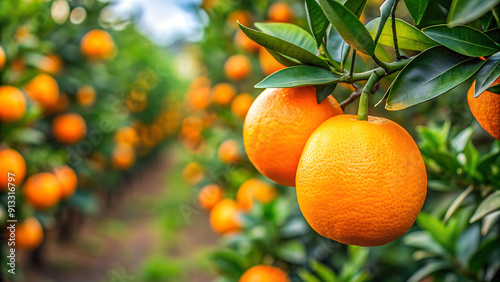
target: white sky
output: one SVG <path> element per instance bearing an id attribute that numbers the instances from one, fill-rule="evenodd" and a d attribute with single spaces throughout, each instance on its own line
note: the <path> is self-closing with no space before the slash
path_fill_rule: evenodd
<path id="1" fill-rule="evenodd" d="M 137 23 L 140 30 L 155 42 L 161 45 L 167 45 L 172 43 L 179 39 L 194 41 L 200 40 L 203 35 L 203 26 L 207 19 L 206 15 L 203 12 L 198 14 L 197 7 L 199 7 L 201 0 L 117 0 L 112 5 L 112 9 L 120 17 L 127 17 L 137 15 Z"/>

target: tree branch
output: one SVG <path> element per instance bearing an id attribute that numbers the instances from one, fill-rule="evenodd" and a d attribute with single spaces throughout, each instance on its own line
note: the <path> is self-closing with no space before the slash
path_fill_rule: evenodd
<path id="1" fill-rule="evenodd" d="M 397 37 L 396 24 L 396 15 L 395 17 L 397 7 L 399 0 L 395 0 L 394 4 L 392 8 L 392 28 L 393 36 L 394 46 L 396 58 L 397 62 L 398 61 L 401 59 L 401 55 L 399 50 Z"/>

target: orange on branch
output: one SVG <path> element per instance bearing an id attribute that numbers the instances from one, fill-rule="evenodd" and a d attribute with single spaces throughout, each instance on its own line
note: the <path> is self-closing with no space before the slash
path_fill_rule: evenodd
<path id="1" fill-rule="evenodd" d="M 40 245 L 42 241 L 44 236 L 43 229 L 40 223 L 37 219 L 33 217 L 29 217 L 16 226 L 15 247 L 19 249 L 28 250 L 32 250 L 36 248 Z"/>
<path id="2" fill-rule="evenodd" d="M 86 133 L 86 124 L 84 119 L 80 115 L 73 113 L 65 114 L 59 115 L 54 118 L 52 122 L 52 131 L 55 139 L 64 144 L 74 144 L 79 142 L 85 137 Z"/>
<path id="3" fill-rule="evenodd" d="M 467 98 L 469 107 L 473 115 L 482 127 L 490 134 L 497 139 L 500 140 L 500 94 L 496 94 L 488 91 L 483 92 L 478 98 L 474 98 L 475 81 L 470 88 L 467 94 Z M 492 86 L 500 83 L 500 77 L 492 85 Z"/>
<path id="4" fill-rule="evenodd" d="M 227 59 L 224 65 L 224 70 L 225 74 L 228 79 L 236 81 L 240 81 L 245 79 L 251 74 L 252 70 L 252 66 L 251 62 L 249 58 L 243 55 L 233 55 Z"/>
<path id="5" fill-rule="evenodd" d="M 231 104 L 231 110 L 232 112 L 235 116 L 244 119 L 252 104 L 254 99 L 250 94 L 246 93 L 242 93 L 242 94 L 237 95 L 233 100 Z"/>
<path id="6" fill-rule="evenodd" d="M 17 121 L 24 117 L 26 110 L 26 100 L 24 96 L 20 90 L 12 86 L 5 85 L 0 87 L 0 121 L 8 122 L 12 122 Z"/>
<path id="7" fill-rule="evenodd" d="M 42 108 L 47 109 L 53 108 L 57 104 L 59 97 L 59 88 L 57 83 L 55 79 L 51 76 L 47 74 L 39 74 L 33 78 L 30 82 L 26 84 L 24 88 L 28 94 L 31 98 L 42 106 Z"/>
<path id="8" fill-rule="evenodd" d="M 210 215 L 210 222 L 212 229 L 220 234 L 225 234 L 240 231 L 241 227 L 238 216 L 239 216 L 239 212 L 237 204 L 234 200 L 228 199 L 224 199 L 216 204 L 212 209 Z"/>
<path id="9" fill-rule="evenodd" d="M 18 187 L 23 181 L 26 174 L 26 164 L 24 159 L 22 155 L 17 151 L 13 149 L 8 148 L 6 149 L 0 149 L 0 191 L 4 191 L 11 188 Z M 9 182 L 9 176 L 13 177 L 11 178 Z M 9 188 L 9 183 L 11 184 Z"/>
<path id="10" fill-rule="evenodd" d="M 238 142 L 236 140 L 232 139 L 228 139 L 221 143 L 221 144 L 218 148 L 218 152 L 217 150 L 219 160 L 223 163 L 228 164 L 233 164 L 239 162 L 241 159 L 241 154 L 239 148 Z"/>
<path id="11" fill-rule="evenodd" d="M 289 282 L 290 280 L 289 276 L 281 269 L 276 267 L 264 265 L 258 265 L 252 267 L 244 272 L 244 274 L 240 277 L 239 282 Z"/>
<path id="12" fill-rule="evenodd" d="M 76 174 L 74 170 L 68 166 L 64 165 L 59 167 L 54 170 L 54 174 L 57 178 L 60 184 L 61 196 L 62 199 L 67 199 L 71 197 L 75 192 L 78 184 L 78 179 Z"/>
<path id="13" fill-rule="evenodd" d="M 80 49 L 83 55 L 91 59 L 107 59 L 113 56 L 116 50 L 116 47 L 112 37 L 108 32 L 99 29 L 95 29 L 90 31 L 85 34 L 81 40 L 80 45 Z"/>
<path id="14" fill-rule="evenodd" d="M 208 184 L 202 188 L 198 194 L 198 203 L 206 210 L 210 210 L 219 202 L 224 199 L 225 193 L 224 191 L 219 185 L 215 184 Z"/>
<path id="15" fill-rule="evenodd" d="M 90 85 L 82 85 L 78 90 L 76 95 L 76 99 L 79 105 L 83 106 L 84 107 L 89 107 L 94 105 L 95 104 L 96 96 L 96 92 L 94 88 Z"/>
<path id="16" fill-rule="evenodd" d="M 254 199 L 255 200 L 265 204 L 270 202 L 275 199 L 278 195 L 277 189 L 268 183 L 262 180 L 256 179 L 249 179 L 242 184 L 239 188 L 236 196 L 239 207 L 244 210 L 249 210 L 252 208 Z"/>
<path id="17" fill-rule="evenodd" d="M 130 168 L 131 168 L 135 161 L 135 153 L 134 149 L 131 145 L 123 143 L 118 143 L 113 150 L 112 155 L 112 163 L 114 167 L 120 170 L 126 170 Z"/>
<path id="18" fill-rule="evenodd" d="M 215 104 L 222 106 L 228 105 L 236 94 L 236 90 L 231 84 L 227 83 L 220 83 L 216 85 L 215 85 L 212 90 L 212 98 Z"/>
<path id="19" fill-rule="evenodd" d="M 61 185 L 57 177 L 53 173 L 41 172 L 43 173 L 38 173 L 28 178 L 23 188 L 24 193 L 26 197 L 27 202 L 31 204 L 34 208 L 40 210 L 44 210 L 52 207 L 59 203 L 61 196 Z"/>

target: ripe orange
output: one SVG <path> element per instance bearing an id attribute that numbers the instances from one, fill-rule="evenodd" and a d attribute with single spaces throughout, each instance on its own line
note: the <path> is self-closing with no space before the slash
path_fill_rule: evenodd
<path id="1" fill-rule="evenodd" d="M 270 179 L 284 186 L 295 186 L 295 176 L 300 157 L 304 147 L 309 137 L 318 126 L 331 117 L 342 114 L 342 110 L 336 100 L 330 96 L 318 104 L 314 87 L 303 87 L 301 88 L 277 88 L 267 89 L 259 95 L 249 110 L 244 122 L 243 131 L 244 146 L 250 161 L 261 173 Z"/>
<path id="2" fill-rule="evenodd" d="M 223 106 L 228 105 L 236 94 L 236 90 L 231 84 L 227 83 L 220 83 L 216 85 L 215 85 L 212 90 L 212 98 L 215 104 Z"/>
<path id="3" fill-rule="evenodd" d="M 38 247 L 42 241 L 44 236 L 43 229 L 41 225 L 37 219 L 33 217 L 29 217 L 22 222 L 16 226 L 16 231 L 15 246 L 19 249 L 30 250 L 34 249 Z"/>
<path id="4" fill-rule="evenodd" d="M 285 66 L 279 62 L 268 52 L 266 48 L 262 47 L 260 47 L 259 52 L 259 62 L 262 70 L 265 75 L 269 75 L 273 73 L 282 69 L 286 68 L 286 66 Z"/>
<path id="5" fill-rule="evenodd" d="M 243 50 L 250 53 L 256 53 L 259 49 L 260 45 L 255 42 L 246 36 L 246 35 L 242 30 L 238 30 L 235 35 L 234 39 L 235 45 L 242 49 Z"/>
<path id="6" fill-rule="evenodd" d="M 138 145 L 139 141 L 139 137 L 137 132 L 133 127 L 127 126 L 121 128 L 117 130 L 114 136 L 114 138 L 115 142 L 120 143 L 128 144 L 134 147 Z"/>
<path id="7" fill-rule="evenodd" d="M 81 51 L 83 55 L 91 59 L 107 59 L 113 56 L 115 52 L 116 48 L 113 39 L 107 31 L 96 29 L 88 32 L 84 35 L 81 41 L 80 46 Z"/>
<path id="8" fill-rule="evenodd" d="M 278 195 L 278 192 L 275 187 L 264 181 L 257 179 L 249 179 L 242 184 L 238 190 L 237 195 L 237 199 L 238 205 L 241 209 L 246 210 L 250 210 L 253 205 L 253 201 L 256 200 L 262 203 L 268 203 L 275 199 Z"/>
<path id="9" fill-rule="evenodd" d="M 185 102 L 188 109 L 193 111 L 205 109 L 210 103 L 211 99 L 210 94 L 211 93 L 210 88 L 211 80 L 204 76 L 200 76 L 194 80 L 190 85 L 185 98 Z"/>
<path id="10" fill-rule="evenodd" d="M 250 26 L 252 23 L 252 16 L 248 11 L 242 10 L 235 10 L 228 15 L 227 20 L 227 24 L 232 27 L 238 27 L 237 21 L 238 22 L 245 26 Z"/>
<path id="11" fill-rule="evenodd" d="M 0 120 L 6 122 L 11 122 L 19 120 L 25 115 L 26 111 L 26 100 L 24 96 L 21 91 L 16 88 L 12 86 L 4 85 L 6 86 L 0 86 Z"/>
<path id="12" fill-rule="evenodd" d="M 27 84 L 25 85 L 25 89 L 29 96 L 38 103 L 45 109 L 53 108 L 56 105 L 59 98 L 59 88 L 57 83 L 54 78 L 47 74 L 40 74 L 35 77 Z"/>
<path id="13" fill-rule="evenodd" d="M 482 127 L 496 139 L 500 140 L 500 94 L 496 94 L 491 92 L 486 91 L 482 93 L 478 98 L 474 98 L 474 90 L 475 84 L 474 82 L 468 92 L 467 97 L 469 107 L 473 115 Z M 500 78 L 498 78 L 492 85 L 500 84 Z"/>
<path id="14" fill-rule="evenodd" d="M 94 88 L 90 85 L 84 85 L 79 88 L 77 92 L 76 97 L 78 104 L 84 107 L 89 107 L 94 105 L 96 98 L 96 93 Z"/>
<path id="15" fill-rule="evenodd" d="M 37 63 L 37 68 L 43 72 L 45 72 L 49 74 L 54 75 L 58 74 L 61 70 L 63 66 L 63 63 L 61 59 L 58 55 L 54 54 L 50 54 L 45 56 Z"/>
<path id="16" fill-rule="evenodd" d="M 203 168 L 199 163 L 195 162 L 189 162 L 183 169 L 181 173 L 185 181 L 193 185 L 199 183 L 204 177 L 204 173 Z"/>
<path id="17" fill-rule="evenodd" d="M 239 81 L 243 80 L 249 76 L 252 70 L 251 62 L 249 58 L 243 55 L 233 55 L 227 59 L 224 65 L 224 71 L 227 78 L 231 80 Z"/>
<path id="18" fill-rule="evenodd" d="M 112 163 L 117 169 L 122 170 L 126 170 L 130 168 L 134 163 L 135 159 L 135 153 L 134 149 L 131 145 L 122 143 L 117 143 L 112 153 Z"/>
<path id="19" fill-rule="evenodd" d="M 76 174 L 74 170 L 71 168 L 65 165 L 59 167 L 54 170 L 54 174 L 57 178 L 60 184 L 61 194 L 62 199 L 67 199 L 71 197 L 74 193 L 77 187 L 78 183 L 78 179 Z"/>
<path id="20" fill-rule="evenodd" d="M 20 153 L 15 150 L 7 148 L 8 149 L 0 149 L 0 191 L 9 189 L 9 182 L 15 185 L 17 189 L 24 179 L 26 172 L 26 165 L 25 161 L 23 157 Z M 9 177 L 8 173 L 14 174 L 14 176 L 10 175 L 15 179 L 10 179 L 13 181 L 9 181 Z M 10 187 L 14 187 L 11 184 Z"/>
<path id="21" fill-rule="evenodd" d="M 215 184 L 208 184 L 201 189 L 198 195 L 198 201 L 201 206 L 205 209 L 207 210 L 211 210 L 217 203 L 224 199 L 225 193 L 224 191 L 219 185 Z"/>
<path id="22" fill-rule="evenodd" d="M 239 214 L 237 203 L 231 199 L 224 199 L 215 205 L 212 209 L 210 215 L 210 223 L 213 230 L 221 234 L 232 233 L 240 230 L 240 223 L 238 218 Z"/>
<path id="23" fill-rule="evenodd" d="M 253 98 L 250 94 L 246 93 L 244 93 L 237 95 L 233 100 L 231 106 L 231 110 L 234 115 L 238 117 L 244 119 L 251 106 L 254 99 Z"/>
<path id="24" fill-rule="evenodd" d="M 52 131 L 55 138 L 60 142 L 64 144 L 74 144 L 79 142 L 85 137 L 86 133 L 86 124 L 84 119 L 78 114 L 71 113 L 57 116 L 53 119 L 52 126 Z"/>
<path id="25" fill-rule="evenodd" d="M 24 186 L 24 191 L 26 198 L 27 202 L 31 204 L 34 208 L 40 210 L 47 209 L 56 205 L 60 201 L 61 197 L 61 186 L 56 176 L 54 174 L 43 172 L 34 175 L 28 178 Z"/>
<path id="26" fill-rule="evenodd" d="M 221 143 L 221 144 L 218 148 L 218 157 L 221 162 L 227 164 L 233 164 L 238 162 L 241 160 L 241 156 L 238 143 L 236 140 L 232 139 L 228 139 Z"/>
<path id="27" fill-rule="evenodd" d="M 0 70 L 3 69 L 4 66 L 6 61 L 6 55 L 4 50 L 0 45 Z"/>
<path id="28" fill-rule="evenodd" d="M 293 21 L 294 19 L 294 14 L 292 9 L 287 3 L 283 2 L 276 2 L 270 6 L 268 12 L 268 16 L 269 20 L 277 22 L 285 22 L 289 23 Z"/>
<path id="29" fill-rule="evenodd" d="M 417 146 L 411 136 L 400 126 L 394 122 L 380 117 L 369 117 L 368 121 L 359 121 L 355 115 L 338 115 L 326 121 L 316 129 L 309 139 L 303 151 L 297 171 L 296 187 L 299 206 L 305 218 L 314 230 L 323 236 L 345 244 L 364 246 L 376 246 L 389 243 L 405 234 L 415 221 L 425 200 L 427 188 L 427 177 L 424 162 Z"/>
<path id="30" fill-rule="evenodd" d="M 263 265 L 258 265 L 252 267 L 244 272 L 244 274 L 240 277 L 239 282 L 289 282 L 290 280 L 289 276 L 285 272 L 279 268 L 271 266 Z"/>

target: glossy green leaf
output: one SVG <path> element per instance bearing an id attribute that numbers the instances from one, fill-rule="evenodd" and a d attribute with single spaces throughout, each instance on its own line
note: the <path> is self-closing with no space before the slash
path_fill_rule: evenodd
<path id="1" fill-rule="evenodd" d="M 467 265 L 470 258 L 477 249 L 479 245 L 480 241 L 480 229 L 478 225 L 472 225 L 466 230 L 462 233 L 457 241 L 457 255 L 456 255 L 458 259 L 462 265 Z"/>
<path id="2" fill-rule="evenodd" d="M 500 248 L 500 238 L 494 236 L 493 238 L 483 241 L 480 246 L 477 250 L 471 257 L 468 264 L 470 269 L 474 271 L 477 271 L 490 261 L 491 254 Z"/>
<path id="3" fill-rule="evenodd" d="M 469 79 L 485 62 L 477 58 L 471 58 L 456 53 L 443 47 L 434 47 L 423 52 L 413 59 L 398 75 L 388 91 L 388 95 L 386 109 L 396 111 L 427 101 L 440 95 L 448 91 Z"/>
<path id="4" fill-rule="evenodd" d="M 275 251 L 275 255 L 279 258 L 285 261 L 296 264 L 303 264 L 306 260 L 306 250 L 304 245 L 300 241 L 296 240 L 291 240 L 293 241 L 288 241 L 281 244 L 276 247 Z"/>
<path id="5" fill-rule="evenodd" d="M 423 16 L 429 2 L 429 0 L 404 0 L 405 4 L 408 10 L 416 25 L 418 25 L 420 22 Z"/>
<path id="6" fill-rule="evenodd" d="M 295 66 L 293 67 L 289 67 L 274 73 L 267 77 L 256 85 L 254 86 L 257 88 L 290 88 L 295 87 L 317 85 L 329 84 L 340 81 L 340 76 L 336 75 L 331 72 L 321 68 L 310 66 Z"/>
<path id="7" fill-rule="evenodd" d="M 455 198 L 452 203 L 449 207 L 446 213 L 444 218 L 444 222 L 447 222 L 449 219 L 453 214 L 460 206 L 468 195 L 473 191 L 473 186 L 470 186 L 466 189 Z"/>
<path id="8" fill-rule="evenodd" d="M 318 52 L 318 49 L 313 38 L 310 33 L 303 29 L 293 24 L 285 23 L 255 23 L 255 26 L 261 31 L 272 36 L 276 37 L 291 43 L 304 49 L 314 54 Z"/>
<path id="9" fill-rule="evenodd" d="M 498 28 L 495 28 L 485 31 L 485 34 L 490 37 L 493 41 L 497 43 L 497 44 L 500 43 L 500 28 L 496 27 Z"/>
<path id="10" fill-rule="evenodd" d="M 500 49 L 498 45 L 493 40 L 483 33 L 477 30 L 467 26 L 457 26 L 453 28 L 450 28 L 446 25 L 436 25 L 423 29 L 424 33 L 435 41 L 456 52 L 464 55 L 474 57 L 487 56 L 499 51 Z"/>
<path id="11" fill-rule="evenodd" d="M 403 238 L 405 245 L 410 246 L 416 248 L 422 249 L 441 256 L 446 256 L 447 252 L 441 245 L 437 243 L 427 231 L 416 231 L 405 235 Z"/>
<path id="12" fill-rule="evenodd" d="M 500 191 L 496 191 L 492 193 L 482 201 L 470 219 L 470 223 L 473 223 L 479 220 L 488 214 L 499 209 L 500 209 Z"/>
<path id="13" fill-rule="evenodd" d="M 361 22 L 359 21 L 358 17 L 340 3 L 333 0 L 319 0 L 320 5 L 330 22 L 344 40 L 345 42 L 358 51 L 371 56 L 374 54 L 375 49 L 375 45 L 369 33 Z"/>
<path id="14" fill-rule="evenodd" d="M 333 282 L 338 281 L 337 277 L 335 273 L 332 269 L 325 265 L 321 263 L 314 260 L 310 264 L 312 269 L 314 270 L 318 277 L 319 277 L 324 281 L 328 281 Z"/>
<path id="15" fill-rule="evenodd" d="M 469 23 L 477 19 L 478 19 L 489 11 L 494 7 L 500 3 L 500 0 L 453 0 L 448 15 L 447 23 L 451 27 Z"/>
<path id="16" fill-rule="evenodd" d="M 378 28 L 375 36 L 374 39 L 375 44 L 377 44 L 382 33 L 384 27 L 391 13 L 395 0 L 387 0 L 380 6 L 381 16 L 379 22 Z"/>
<path id="17" fill-rule="evenodd" d="M 453 267 L 454 266 L 450 263 L 445 261 L 432 261 L 432 262 L 426 265 L 415 272 L 407 281 L 410 282 L 417 282 L 421 281 L 426 277 L 430 275 L 435 272 L 445 269 L 448 269 Z"/>
<path id="18" fill-rule="evenodd" d="M 316 86 L 316 95 L 318 104 L 320 103 L 330 95 L 332 94 L 338 84 L 334 83 L 333 84 L 321 85 Z"/>
<path id="19" fill-rule="evenodd" d="M 477 76 L 475 80 L 475 92 L 474 97 L 478 97 L 480 95 L 491 86 L 500 75 L 500 53 L 496 53 L 488 59 L 479 71 Z"/>
<path id="20" fill-rule="evenodd" d="M 366 4 L 367 0 L 348 0 L 344 1 L 343 5 L 359 18 L 361 15 L 363 11 Z"/>
<path id="21" fill-rule="evenodd" d="M 399 48 L 404 49 L 418 51 L 422 51 L 435 46 L 440 45 L 422 32 L 413 26 L 406 22 L 400 19 L 396 19 L 396 28 L 398 39 L 398 44 Z M 392 28 L 392 20 L 390 17 L 385 24 L 380 37 L 378 43 L 388 46 L 394 47 L 393 35 Z M 380 22 L 380 18 L 376 18 L 368 23 L 366 27 L 370 34 L 375 38 Z"/>
<path id="22" fill-rule="evenodd" d="M 422 212 L 418 216 L 416 221 L 420 228 L 427 231 L 432 237 L 432 238 L 442 246 L 449 250 L 451 246 L 449 241 L 450 235 L 444 223 L 430 214 Z"/>
<path id="23" fill-rule="evenodd" d="M 455 152 L 463 152 L 465 149 L 467 144 L 470 142 L 474 129 L 472 126 L 470 126 L 458 133 L 451 141 L 451 145 Z"/>
<path id="24" fill-rule="evenodd" d="M 325 36 L 329 23 L 328 19 L 327 19 L 318 3 L 314 0 L 306 0 L 305 2 L 307 19 L 309 24 L 309 26 L 318 46 L 320 46 L 323 42 L 323 37 Z"/>
<path id="25" fill-rule="evenodd" d="M 500 84 L 499 84 L 492 86 L 487 89 L 487 91 L 492 92 L 490 93 L 500 94 Z"/>
<path id="26" fill-rule="evenodd" d="M 328 31 L 327 44 L 327 48 L 328 52 L 333 60 L 339 64 L 343 61 L 344 57 L 348 54 L 349 50 L 349 46 L 335 29 L 335 28 L 331 27 Z"/>
<path id="27" fill-rule="evenodd" d="M 277 61 L 284 65 L 288 67 L 291 66 L 301 65 L 301 63 L 296 60 L 269 49 L 266 49 Z"/>
<path id="28" fill-rule="evenodd" d="M 246 27 L 240 24 L 241 30 L 252 40 L 268 49 L 275 51 L 292 58 L 295 59 L 304 64 L 308 64 L 313 65 L 327 69 L 329 69 L 328 65 L 325 61 L 314 54 L 310 51 L 300 46 L 285 40 L 269 34 L 252 29 Z M 299 34 L 297 36 L 296 40 L 305 46 L 311 47 L 310 43 L 306 43 L 311 40 L 312 40 L 314 48 L 316 48 L 314 40 L 309 34 L 310 40 L 306 39 Z M 285 37 L 289 39 L 290 34 L 286 34 Z M 302 38 L 299 41 L 297 38 L 298 38 Z M 289 29 L 288 31 L 293 30 Z"/>
<path id="29" fill-rule="evenodd" d="M 482 223 L 481 234 L 484 236 L 486 236 L 490 229 L 499 221 L 500 221 L 500 209 L 499 211 L 493 212 L 487 215 L 483 218 Z"/>

